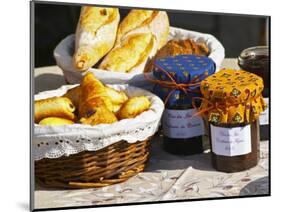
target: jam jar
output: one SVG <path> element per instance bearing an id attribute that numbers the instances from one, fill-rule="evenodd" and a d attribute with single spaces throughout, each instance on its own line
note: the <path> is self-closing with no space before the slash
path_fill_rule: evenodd
<path id="1" fill-rule="evenodd" d="M 259 148 L 259 125 L 258 120 L 251 123 L 231 124 L 221 124 L 211 123 L 209 124 L 210 140 L 211 144 L 212 164 L 215 169 L 221 171 L 230 173 L 233 172 L 237 172 L 249 169 L 257 165 L 259 158 L 260 151 Z M 239 144 L 228 144 L 232 141 Z"/>
<path id="2" fill-rule="evenodd" d="M 260 137 L 259 126 L 259 114 L 265 110 L 267 106 L 262 95 L 263 87 L 263 82 L 262 78 L 254 74 L 241 70 L 233 70 L 223 69 L 202 81 L 200 87 L 203 97 L 200 108 L 198 112 L 208 120 L 209 130 L 209 137 L 211 145 L 211 150 L 212 164 L 215 169 L 225 172 L 236 172 L 246 170 L 257 165 L 259 158 L 259 141 Z"/>
<path id="3" fill-rule="evenodd" d="M 270 65 L 269 50 L 268 46 L 257 46 L 255 47 L 248 48 L 244 50 L 243 50 L 238 58 L 238 63 L 239 65 L 242 69 L 255 74 L 263 78 L 264 84 L 263 96 L 267 104 L 269 104 L 269 100 L 270 80 Z M 260 114 L 259 123 L 260 121 L 260 139 L 263 140 L 269 140 L 269 133 L 270 129 L 269 124 L 269 111 L 267 108 L 265 111 Z"/>
<path id="4" fill-rule="evenodd" d="M 165 109 L 162 116 L 163 146 L 164 150 L 170 153 L 180 155 L 189 155 L 203 152 L 202 137 L 204 134 L 204 123 L 202 118 L 194 115 L 196 111 L 192 104 L 193 97 L 201 97 L 200 86 L 200 82 L 208 76 L 215 72 L 215 64 L 210 58 L 202 56 L 188 55 L 178 55 L 173 57 L 168 57 L 156 60 L 154 64 L 153 74 L 156 79 L 157 83 L 155 84 L 154 91 L 165 103 Z"/>
<path id="5" fill-rule="evenodd" d="M 195 110 L 190 102 L 189 104 L 183 104 L 170 106 L 166 106 L 163 115 L 162 119 L 163 139 L 163 147 L 166 151 L 174 154 L 185 155 L 189 155 L 193 154 L 202 153 L 203 151 L 202 135 L 204 134 L 204 125 L 203 121 L 201 117 L 192 117 L 195 112 Z"/>

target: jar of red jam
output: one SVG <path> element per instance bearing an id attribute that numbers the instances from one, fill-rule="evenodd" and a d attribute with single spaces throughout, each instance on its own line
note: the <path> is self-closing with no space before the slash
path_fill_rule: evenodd
<path id="1" fill-rule="evenodd" d="M 264 83 L 264 89 L 262 93 L 265 100 L 267 104 L 269 104 L 269 100 L 270 80 L 270 63 L 269 50 L 268 46 L 258 46 L 249 48 L 243 50 L 238 58 L 238 63 L 239 65 L 242 69 L 255 74 L 259 76 L 263 79 Z M 263 140 L 269 140 L 269 111 L 267 108 L 265 111 L 260 114 L 259 123 L 260 121 L 260 139 Z"/>
<path id="2" fill-rule="evenodd" d="M 204 123 L 202 117 L 193 117 L 193 114 L 197 112 L 192 105 L 192 101 L 193 97 L 201 96 L 200 89 L 200 82 L 208 76 L 215 72 L 215 64 L 210 58 L 201 56 L 189 55 L 178 55 L 176 56 L 159 59 L 155 61 L 154 66 L 153 74 L 157 82 L 154 87 L 154 91 L 165 103 L 165 108 L 162 119 L 163 145 L 164 150 L 170 153 L 180 155 L 189 155 L 203 152 L 202 137 L 204 134 Z"/>
<path id="3" fill-rule="evenodd" d="M 241 70 L 221 70 L 202 81 L 200 87 L 203 97 L 198 113 L 207 118 L 209 127 L 209 135 L 211 146 L 211 154 L 213 167 L 219 171 L 228 172 L 236 172 L 246 170 L 257 165 L 259 158 L 259 116 L 267 107 L 262 95 L 263 87 L 264 87 L 262 78 L 254 74 Z"/>

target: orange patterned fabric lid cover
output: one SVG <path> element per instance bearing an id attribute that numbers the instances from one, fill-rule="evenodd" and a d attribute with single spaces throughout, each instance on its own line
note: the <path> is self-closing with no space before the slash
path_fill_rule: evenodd
<path id="1" fill-rule="evenodd" d="M 265 110 L 266 104 L 261 94 L 264 87 L 262 78 L 254 74 L 241 70 L 224 69 L 208 77 L 201 82 L 200 88 L 201 92 L 204 97 L 200 107 L 200 111 L 204 111 L 203 115 L 207 115 L 210 122 L 217 123 L 231 123 L 229 124 L 247 123 L 255 121 L 259 116 L 261 112 Z"/>

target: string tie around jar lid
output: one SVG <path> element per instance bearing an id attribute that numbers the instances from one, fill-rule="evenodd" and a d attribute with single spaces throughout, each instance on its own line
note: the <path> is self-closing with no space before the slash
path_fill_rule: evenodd
<path id="1" fill-rule="evenodd" d="M 176 81 L 171 74 L 170 74 L 165 70 L 159 66 L 158 67 L 155 63 L 153 66 L 155 67 L 166 75 L 170 81 L 167 81 L 155 79 L 150 78 L 147 73 L 144 73 L 144 78 L 149 81 L 155 84 L 157 84 L 165 88 L 171 89 L 171 90 L 166 97 L 164 101 L 165 105 L 173 93 L 177 90 L 181 90 L 182 91 L 186 94 L 190 93 L 194 93 L 201 94 L 199 89 L 195 90 L 189 88 L 195 86 L 200 86 L 201 81 L 197 82 L 194 82 L 199 79 L 197 78 L 201 79 L 199 78 L 205 75 L 203 74 L 199 75 L 198 77 L 193 79 L 188 83 L 177 83 Z"/>
<path id="2" fill-rule="evenodd" d="M 221 110 L 225 112 L 228 112 L 229 107 L 232 106 L 236 106 L 240 104 L 242 103 L 240 103 L 230 104 L 226 102 L 227 103 L 221 103 L 217 102 L 213 103 L 213 102 L 203 97 L 193 97 L 192 100 L 192 104 L 193 108 L 197 110 L 197 112 L 193 114 L 193 117 L 196 116 L 204 114 L 204 113 L 214 109 L 219 110 Z M 195 101 L 197 99 L 201 100 L 201 103 L 204 102 L 211 106 L 204 108 L 197 107 Z"/>
<path id="3" fill-rule="evenodd" d="M 221 123 L 240 123 L 244 121 L 249 122 L 255 121 L 259 116 L 260 112 L 265 110 L 267 106 L 262 97 L 263 96 L 258 96 L 254 98 L 248 98 L 246 102 L 240 103 L 231 103 L 227 102 L 221 103 L 217 102 L 213 102 L 203 97 L 192 97 L 192 104 L 193 108 L 197 111 L 191 117 L 208 115 L 208 117 L 212 119 L 212 117 L 217 121 Z M 196 106 L 196 101 L 198 100 L 202 101 L 199 107 Z M 210 116 L 211 113 L 214 116 Z M 217 114 L 219 114 L 219 119 Z M 230 113 L 232 115 L 229 117 Z M 238 110 L 235 112 L 233 111 Z"/>

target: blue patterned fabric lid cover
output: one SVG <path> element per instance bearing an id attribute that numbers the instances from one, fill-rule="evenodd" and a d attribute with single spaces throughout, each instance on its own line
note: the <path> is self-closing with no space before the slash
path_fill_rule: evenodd
<path id="1" fill-rule="evenodd" d="M 210 75 L 214 73 L 216 69 L 215 64 L 212 59 L 204 56 L 190 55 L 179 55 L 158 59 L 154 63 L 153 76 L 158 80 L 171 82 L 172 81 L 163 70 L 165 70 L 175 81 L 178 84 L 198 83 Z M 166 104 L 169 106 L 187 104 L 191 104 L 192 100 L 192 97 L 196 97 L 201 96 L 201 93 L 197 93 L 192 91 L 200 91 L 200 84 L 194 86 L 188 87 L 191 90 L 186 93 L 182 90 L 178 89 L 174 90 L 170 96 L 167 100 Z M 155 84 L 154 89 L 154 93 L 160 97 L 164 101 L 173 89 L 165 87 L 159 84 Z"/>

